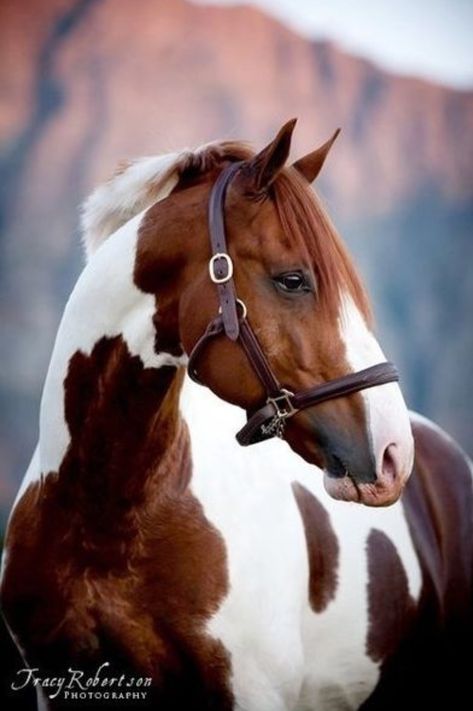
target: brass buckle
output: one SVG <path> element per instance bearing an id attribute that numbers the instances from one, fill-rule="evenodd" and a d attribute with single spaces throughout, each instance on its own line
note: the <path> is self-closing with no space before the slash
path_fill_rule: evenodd
<path id="1" fill-rule="evenodd" d="M 231 257 L 226 253 L 215 253 L 211 258 L 209 262 L 209 273 L 211 281 L 216 284 L 222 284 L 228 282 L 232 278 L 233 274 L 233 263 Z M 215 272 L 215 262 L 221 259 L 225 259 L 227 266 L 227 274 L 222 277 L 218 277 Z"/>
<path id="2" fill-rule="evenodd" d="M 279 395 L 273 398 L 269 397 L 267 399 L 267 403 L 272 403 L 276 411 L 275 416 L 281 419 L 287 419 L 299 411 L 294 407 L 290 399 L 295 394 L 288 390 L 283 388 L 282 388 Z"/>

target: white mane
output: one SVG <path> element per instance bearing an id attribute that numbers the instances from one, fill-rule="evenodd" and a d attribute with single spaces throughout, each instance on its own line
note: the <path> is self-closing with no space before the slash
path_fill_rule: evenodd
<path id="1" fill-rule="evenodd" d="M 97 188 L 85 202 L 82 208 L 82 239 L 87 259 L 95 252 L 102 243 L 120 227 L 142 211 L 168 196 L 179 181 L 180 176 L 189 169 L 197 173 L 205 171 L 223 159 L 242 160 L 254 154 L 247 144 L 238 141 L 224 140 L 205 144 L 192 151 L 186 150 L 178 152 L 142 158 L 120 165 L 113 176 L 105 183 Z"/>
<path id="2" fill-rule="evenodd" d="M 143 210 L 168 196 L 177 183 L 182 165 L 192 155 L 188 151 L 141 158 L 120 166 L 112 177 L 105 183 L 99 186 L 87 199 L 83 205 L 81 219 L 83 244 L 87 260 L 104 241 L 120 227 Z"/>

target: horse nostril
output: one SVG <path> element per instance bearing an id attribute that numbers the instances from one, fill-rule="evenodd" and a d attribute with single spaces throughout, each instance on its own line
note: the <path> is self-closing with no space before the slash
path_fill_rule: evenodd
<path id="1" fill-rule="evenodd" d="M 384 450 L 381 467 L 381 475 L 383 480 L 393 482 L 397 479 L 399 474 L 396 453 L 397 448 L 395 444 L 392 443 Z"/>
<path id="2" fill-rule="evenodd" d="M 347 470 L 346 466 L 338 456 L 333 454 L 331 457 L 331 461 L 328 470 L 329 476 L 336 478 L 343 478 L 347 474 Z"/>

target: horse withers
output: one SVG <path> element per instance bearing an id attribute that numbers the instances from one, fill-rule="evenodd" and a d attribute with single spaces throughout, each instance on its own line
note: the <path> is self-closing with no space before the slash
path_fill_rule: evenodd
<path id="1" fill-rule="evenodd" d="M 7 530 L 1 593 L 4 615 L 26 663 L 43 679 L 63 677 L 69 667 L 93 677 L 104 664 L 110 677 L 151 680 L 138 703 L 149 708 L 270 711 L 351 709 L 448 708 L 469 689 L 467 659 L 471 638 L 472 484 L 470 464 L 454 442 L 431 423 L 408 413 L 392 369 L 386 382 L 363 384 L 359 374 L 386 361 L 372 331 L 369 303 L 355 267 L 310 186 L 321 169 L 333 140 L 287 167 L 294 121 L 287 123 L 268 146 L 256 155 L 242 142 L 218 142 L 199 149 L 140 160 L 123 167 L 86 202 L 83 217 L 87 263 L 69 299 L 58 332 L 41 400 L 39 443 L 15 502 Z M 215 249 L 208 205 L 223 172 L 232 172 L 218 203 L 226 251 Z M 38 699 L 46 709 L 68 708 L 72 701 L 65 691 L 52 695 L 45 686 Z M 267 440 L 242 449 L 232 436 L 242 425 L 241 410 L 246 411 L 248 441 Z M 299 393 L 327 392 L 333 383 L 343 382 L 343 391 L 312 404 Z M 207 389 L 191 382 L 184 374 L 192 354 L 192 372 Z M 80 705 L 95 709 L 102 700 L 85 695 Z M 347 376 L 357 387 L 347 391 Z"/>

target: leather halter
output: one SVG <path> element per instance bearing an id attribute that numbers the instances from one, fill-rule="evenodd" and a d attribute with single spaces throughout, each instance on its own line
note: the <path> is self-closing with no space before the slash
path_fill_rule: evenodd
<path id="1" fill-rule="evenodd" d="M 209 341 L 223 334 L 233 341 L 240 343 L 252 367 L 265 389 L 267 397 L 266 403 L 250 415 L 246 424 L 236 435 L 237 441 L 244 446 L 277 436 L 283 437 L 286 420 L 299 411 L 329 400 L 347 395 L 372 387 L 399 380 L 398 370 L 391 362 L 384 362 L 362 370 L 295 393 L 281 386 L 264 353 L 248 320 L 246 305 L 237 297 L 233 277 L 233 263 L 227 249 L 224 216 L 225 194 L 230 181 L 241 166 L 241 162 L 232 164 L 223 170 L 214 185 L 210 196 L 208 214 L 210 238 L 212 255 L 209 264 L 210 279 L 217 285 L 220 306 L 218 315 L 210 322 L 207 328 L 195 345 L 190 355 L 188 367 L 189 376 L 195 381 L 202 384 L 197 375 L 197 363 Z"/>

